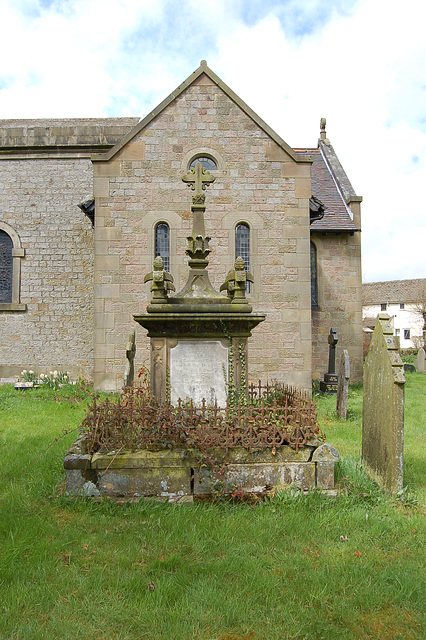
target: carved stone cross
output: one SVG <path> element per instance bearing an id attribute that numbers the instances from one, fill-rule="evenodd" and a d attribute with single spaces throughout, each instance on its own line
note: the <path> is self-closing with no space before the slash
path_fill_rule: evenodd
<path id="1" fill-rule="evenodd" d="M 328 374 L 335 374 L 335 348 L 338 341 L 337 332 L 337 328 L 331 328 L 328 338 L 329 350 L 329 365 Z"/>
<path id="2" fill-rule="evenodd" d="M 124 386 L 126 387 L 131 386 L 134 380 L 134 361 L 136 352 L 135 335 L 135 331 L 133 328 L 129 335 L 129 340 L 126 349 L 126 362 L 124 378 Z"/>
<path id="3" fill-rule="evenodd" d="M 210 174 L 201 164 L 200 162 L 196 162 L 195 167 L 187 172 L 182 178 L 183 181 L 187 183 L 191 188 L 195 192 L 193 196 L 193 201 L 199 197 L 199 196 L 203 196 L 203 192 L 208 184 L 214 181 L 215 177 Z"/>

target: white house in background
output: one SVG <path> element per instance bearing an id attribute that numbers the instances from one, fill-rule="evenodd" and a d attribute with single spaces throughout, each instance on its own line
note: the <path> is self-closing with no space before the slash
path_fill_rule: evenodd
<path id="1" fill-rule="evenodd" d="M 418 341 L 425 334 L 426 294 L 426 279 L 405 280 L 368 283 L 362 284 L 363 308 L 363 318 L 375 318 L 381 312 L 386 312 L 391 318 L 391 322 L 394 329 L 394 335 L 400 337 L 400 348 L 406 348 L 419 347 Z"/>

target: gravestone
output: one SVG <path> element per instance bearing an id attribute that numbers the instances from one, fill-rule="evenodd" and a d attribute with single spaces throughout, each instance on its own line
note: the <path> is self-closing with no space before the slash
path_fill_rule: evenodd
<path id="1" fill-rule="evenodd" d="M 329 351 L 329 357 L 328 372 L 324 376 L 324 381 L 320 381 L 320 391 L 328 393 L 337 393 L 337 387 L 338 377 L 335 371 L 335 351 L 336 345 L 338 341 L 337 333 L 337 329 L 332 327 L 330 330 L 328 337 Z"/>
<path id="2" fill-rule="evenodd" d="M 124 377 L 124 386 L 128 387 L 132 385 L 134 380 L 134 360 L 136 352 L 135 335 L 135 330 L 130 331 L 128 343 L 126 349 L 126 361 Z"/>
<path id="3" fill-rule="evenodd" d="M 404 390 L 405 378 L 403 365 L 390 322 L 390 317 L 386 314 L 379 314 L 364 367 L 364 388 L 362 442 L 362 464 L 373 480 L 393 493 L 403 490 L 403 441 L 404 419 Z"/>
<path id="4" fill-rule="evenodd" d="M 424 347 L 420 348 L 417 355 L 416 364 L 418 372 L 425 372 L 425 352 Z"/>
<path id="5" fill-rule="evenodd" d="M 338 414 L 342 419 L 346 420 L 347 414 L 348 394 L 350 375 L 350 364 L 349 355 L 347 350 L 344 349 L 340 360 L 338 377 L 337 396 L 336 410 Z"/>

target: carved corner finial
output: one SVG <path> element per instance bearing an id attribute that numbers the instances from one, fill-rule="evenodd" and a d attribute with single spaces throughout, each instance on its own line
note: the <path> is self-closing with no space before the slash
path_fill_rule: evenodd
<path id="1" fill-rule="evenodd" d="M 224 283 L 220 286 L 220 291 L 226 291 L 228 296 L 233 303 L 245 303 L 246 283 L 249 282 L 253 283 L 254 280 L 252 274 L 246 271 L 243 258 L 239 256 L 236 259 L 234 265 L 234 269 L 230 270 L 227 275 Z"/>
<path id="2" fill-rule="evenodd" d="M 320 141 L 321 141 L 328 145 L 330 144 L 326 134 L 326 119 L 327 118 L 323 117 L 320 120 Z"/>
<path id="3" fill-rule="evenodd" d="M 152 281 L 152 284 L 150 290 L 152 294 L 151 304 L 161 303 L 167 300 L 169 290 L 170 291 L 175 291 L 175 287 L 173 283 L 173 276 L 168 272 L 164 270 L 164 262 L 160 255 L 154 259 L 153 266 L 153 271 L 145 275 L 144 283 Z"/>
<path id="4" fill-rule="evenodd" d="M 205 60 L 201 60 L 200 62 L 200 66 L 202 67 L 206 67 L 207 65 L 207 61 Z"/>

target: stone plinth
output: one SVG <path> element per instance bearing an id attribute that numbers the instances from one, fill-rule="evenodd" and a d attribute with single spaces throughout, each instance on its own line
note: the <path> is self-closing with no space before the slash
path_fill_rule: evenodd
<path id="1" fill-rule="evenodd" d="M 313 439 L 297 452 L 287 445 L 274 450 L 268 449 L 251 453 L 240 447 L 226 451 L 215 448 L 209 450 L 209 455 L 224 472 L 220 474 L 205 466 L 201 466 L 195 452 L 180 449 L 151 451 L 97 453 L 91 455 L 84 453 L 84 446 L 78 443 L 72 447 L 65 458 L 64 465 L 66 472 L 66 490 L 69 495 L 98 496 L 128 498 L 157 496 L 172 502 L 185 498 L 194 499 L 214 493 L 217 482 L 227 489 L 237 488 L 245 493 L 261 493 L 273 487 L 295 487 L 304 490 L 317 488 L 323 490 L 334 488 L 334 466 L 338 459 L 337 451 L 328 445 Z"/>
<path id="2" fill-rule="evenodd" d="M 258 314 L 231 313 L 222 311 L 222 313 L 200 313 L 196 314 L 182 313 L 164 313 L 140 315 L 134 316 L 136 321 L 147 329 L 151 344 L 151 392 L 162 401 L 169 400 L 168 394 L 172 392 L 173 398 L 177 401 L 182 384 L 189 391 L 189 385 L 181 379 L 182 365 L 182 358 L 171 355 L 180 343 L 178 354 L 189 348 L 184 344 L 198 342 L 208 347 L 205 355 L 197 348 L 193 348 L 191 364 L 195 364 L 196 370 L 191 372 L 189 365 L 186 369 L 184 377 L 192 380 L 198 390 L 205 388 L 207 396 L 204 398 L 208 403 L 211 396 L 209 384 L 203 386 L 195 382 L 197 372 L 206 382 L 211 383 L 211 371 L 213 366 L 215 379 L 218 385 L 218 404 L 225 407 L 226 401 L 222 392 L 226 375 L 228 383 L 239 389 L 247 384 L 248 339 L 252 329 L 266 317 Z M 227 363 L 224 357 L 225 349 L 227 350 Z M 213 362 L 210 357 L 214 351 L 215 355 Z M 210 346 L 219 343 L 221 348 Z M 221 309 L 231 306 L 224 304 Z M 185 397 L 191 397 L 185 392 Z"/>
<path id="3" fill-rule="evenodd" d="M 321 392 L 326 393 L 337 393 L 338 378 L 338 374 L 333 374 L 326 373 L 324 376 L 324 380 L 320 382 L 320 388 Z"/>

